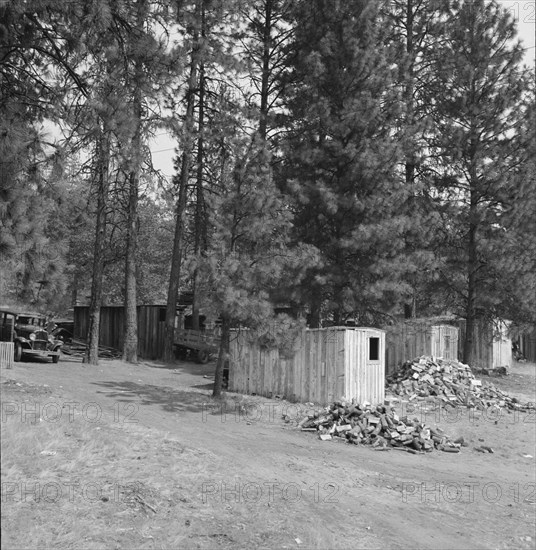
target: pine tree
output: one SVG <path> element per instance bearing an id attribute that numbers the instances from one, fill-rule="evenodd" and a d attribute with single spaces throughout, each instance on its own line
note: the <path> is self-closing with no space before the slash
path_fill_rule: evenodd
<path id="1" fill-rule="evenodd" d="M 288 267 L 300 262 L 302 258 L 299 251 L 288 248 L 291 217 L 283 197 L 275 186 L 270 167 L 270 156 L 264 142 L 246 135 L 236 135 L 225 140 L 222 156 L 221 186 L 217 193 L 209 195 L 209 221 L 212 227 L 211 246 L 207 255 L 201 260 L 199 268 L 203 278 L 207 280 L 208 298 L 222 317 L 221 344 L 216 369 L 213 396 L 219 396 L 221 392 L 224 366 L 228 358 L 230 329 L 241 324 L 254 330 L 273 315 L 273 305 L 269 294 L 280 285 Z"/>
<path id="2" fill-rule="evenodd" d="M 91 84 L 91 92 L 87 98 L 78 97 L 75 117 L 69 117 L 68 121 L 80 137 L 81 146 L 94 147 L 95 153 L 91 158 L 96 194 L 96 223 L 87 361 L 97 363 L 100 304 L 103 299 L 103 279 L 108 278 L 106 295 L 122 293 L 125 301 L 125 323 L 124 356 L 127 361 L 137 362 L 137 298 L 138 288 L 137 267 L 139 222 L 138 202 L 151 165 L 146 145 L 150 132 L 162 120 L 159 111 L 159 94 L 167 86 L 175 68 L 170 61 L 165 35 L 159 35 L 155 28 L 167 22 L 167 5 L 156 1 L 140 0 L 133 6 L 127 2 L 88 2 L 78 13 L 78 21 L 84 47 L 80 62 L 86 81 Z M 114 287 L 116 266 L 109 264 L 111 254 L 124 261 L 124 280 L 117 291 Z"/>
<path id="3" fill-rule="evenodd" d="M 195 266 L 208 247 L 207 209 L 205 196 L 214 182 L 213 157 L 213 144 L 218 141 L 220 128 L 212 123 L 214 116 L 218 116 L 218 98 L 226 87 L 232 87 L 237 63 L 231 38 L 236 22 L 236 2 L 226 2 L 224 14 L 218 8 L 222 5 L 213 0 L 196 0 L 184 4 L 179 12 L 180 25 L 185 35 L 184 51 L 188 59 L 188 77 L 178 97 L 173 97 L 170 103 L 176 112 L 174 118 L 180 153 L 176 160 L 177 173 L 174 179 L 177 197 L 175 237 L 171 265 L 166 314 L 166 332 L 164 346 L 164 360 L 173 361 L 173 334 L 179 288 L 181 283 L 188 282 L 194 292 L 193 317 L 194 325 L 198 325 L 198 318 L 202 292 L 200 278 Z M 185 273 L 184 265 L 190 245 L 193 258 L 191 258 L 192 273 Z M 189 275 L 191 280 L 185 281 Z"/>
<path id="4" fill-rule="evenodd" d="M 356 0 L 349 2 L 316 1 L 299 3 L 295 13 L 295 36 L 292 86 L 287 87 L 290 134 L 286 148 L 286 187 L 295 198 L 297 237 L 321 250 L 321 265 L 310 270 L 302 298 L 310 304 L 312 326 L 320 326 L 322 317 L 335 324 L 341 324 L 350 316 L 370 316 L 368 322 L 380 322 L 380 312 L 388 311 L 399 303 L 401 295 L 409 290 L 400 278 L 410 267 L 404 256 L 404 236 L 411 222 L 402 206 L 413 191 L 405 185 L 400 168 L 404 153 L 395 138 L 396 125 L 401 113 L 402 102 L 393 84 L 396 67 L 394 52 L 388 46 L 377 2 Z"/>
<path id="5" fill-rule="evenodd" d="M 181 130 L 182 152 L 177 163 L 179 172 L 175 177 L 177 192 L 174 239 L 167 299 L 164 346 L 164 361 L 172 363 L 174 356 L 173 347 L 174 341 L 176 310 L 184 251 L 184 219 L 187 202 L 187 191 L 194 146 L 195 110 L 195 91 L 198 85 L 199 71 L 201 62 L 200 39 L 200 27 L 202 23 L 202 15 L 204 11 L 204 0 L 196 0 L 191 18 L 192 42 L 189 65 L 189 73 L 186 91 L 186 111 L 184 120 Z"/>
<path id="6" fill-rule="evenodd" d="M 444 39 L 444 24 L 449 12 L 449 0 L 393 0 L 382 5 L 382 16 L 390 29 L 388 38 L 389 44 L 397 50 L 398 76 L 394 84 L 401 89 L 402 101 L 402 110 L 399 122 L 398 138 L 404 149 L 405 160 L 403 169 L 406 186 L 410 191 L 407 202 L 399 207 L 404 208 L 413 221 L 406 235 L 406 254 L 412 266 L 405 278 L 412 288 L 410 299 L 404 304 L 405 314 L 409 318 L 428 312 L 430 301 L 425 295 L 428 277 L 434 266 L 434 258 L 429 249 L 435 233 L 436 215 L 430 198 L 428 185 L 429 175 L 434 167 L 427 146 L 427 139 L 434 131 L 430 116 L 430 105 L 425 94 L 434 76 L 430 66 L 435 56 L 435 51 Z"/>
<path id="7" fill-rule="evenodd" d="M 65 79 L 71 85 L 80 85 L 80 80 L 70 64 L 77 41 L 69 30 L 73 6 L 59 6 L 52 1 L 21 3 L 3 3 L 0 7 L 0 148 L 1 155 L 0 186 L 0 254 L 2 258 L 2 299 L 43 308 L 46 300 L 56 292 L 62 293 L 66 285 L 63 275 L 63 247 L 61 241 L 51 245 L 50 239 L 56 234 L 56 218 L 62 193 L 57 186 L 61 176 L 62 151 L 38 128 L 43 120 L 58 121 L 59 106 L 65 93 Z"/>
<path id="8" fill-rule="evenodd" d="M 240 10 L 247 25 L 246 31 L 236 33 L 239 38 L 247 61 L 248 77 L 252 85 L 248 102 L 254 105 L 259 114 L 259 134 L 262 140 L 267 140 L 271 143 L 275 140 L 273 135 L 277 125 L 275 114 L 281 111 L 282 94 L 289 69 L 289 59 L 291 38 L 294 30 L 290 20 L 291 7 L 292 3 L 287 0 L 258 0 L 246 5 Z"/>
<path id="9" fill-rule="evenodd" d="M 509 201 L 516 195 L 518 165 L 524 161 L 522 130 L 523 115 L 522 102 L 528 84 L 528 72 L 522 68 L 523 49 L 516 39 L 516 27 L 512 17 L 495 2 L 473 0 L 455 3 L 452 15 L 447 23 L 445 41 L 438 50 L 434 66 L 434 84 L 429 89 L 428 99 L 433 110 L 436 131 L 429 145 L 438 161 L 435 183 L 437 211 L 441 214 L 443 227 L 437 245 L 442 264 L 438 272 L 442 285 L 451 301 L 451 309 L 466 319 L 466 337 L 463 350 L 463 360 L 471 365 L 475 347 L 474 332 L 477 320 L 490 316 L 494 311 L 501 285 L 497 284 L 502 276 L 496 269 L 496 258 L 505 248 L 506 217 L 509 209 L 517 209 L 516 204 Z M 517 285 L 512 279 L 508 284 Z"/>

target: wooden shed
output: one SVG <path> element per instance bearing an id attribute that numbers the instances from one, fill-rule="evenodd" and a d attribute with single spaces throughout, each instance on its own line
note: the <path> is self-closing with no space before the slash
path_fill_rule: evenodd
<path id="1" fill-rule="evenodd" d="M 165 326 L 166 305 L 142 305 L 137 307 L 138 323 L 138 357 L 153 360 L 162 358 Z M 101 306 L 99 333 L 99 345 L 110 347 L 120 350 L 123 348 L 124 328 L 124 306 Z M 89 325 L 89 306 L 74 306 L 74 337 L 80 339 L 86 339 Z"/>
<path id="2" fill-rule="evenodd" d="M 386 369 L 388 374 L 394 371 L 398 366 L 406 361 L 423 355 L 439 357 L 446 359 L 458 359 L 458 327 L 446 324 L 437 324 L 435 320 L 425 319 L 413 319 L 386 328 Z"/>
<path id="3" fill-rule="evenodd" d="M 233 331 L 230 344 L 229 390 L 241 393 L 271 396 L 279 395 L 292 401 L 311 402 L 325 405 L 342 398 L 355 400 L 360 403 L 367 401 L 375 405 L 384 400 L 385 368 L 385 334 L 383 330 L 368 328 L 331 327 L 322 329 L 304 329 L 295 342 L 293 355 L 283 356 L 278 349 L 266 349 L 261 347 L 246 329 Z"/>
<path id="4" fill-rule="evenodd" d="M 528 331 L 519 336 L 519 342 L 520 350 L 523 355 L 527 361 L 531 362 L 536 363 L 536 326 L 534 326 L 532 331 Z"/>
<path id="5" fill-rule="evenodd" d="M 508 368 L 512 366 L 512 342 L 509 333 L 509 328 L 508 323 L 501 321 L 492 322 L 482 319 L 475 322 L 475 352 L 472 367 L 482 368 L 487 369 L 501 367 L 506 367 Z M 460 357 L 462 356 L 463 348 L 463 344 L 465 337 L 465 320 L 459 321 L 460 333 Z"/>

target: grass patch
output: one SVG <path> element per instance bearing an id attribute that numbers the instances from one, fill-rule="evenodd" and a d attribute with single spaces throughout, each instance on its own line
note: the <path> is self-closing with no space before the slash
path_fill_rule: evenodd
<path id="1" fill-rule="evenodd" d="M 72 416 L 63 413 L 56 422 L 40 419 L 35 415 L 5 414 L 1 422 L 2 549 L 11 550 L 41 548 L 70 549 L 139 549 L 286 548 L 296 547 L 295 538 L 299 535 L 308 547 L 325 547 L 327 541 L 312 535 L 312 523 L 301 502 L 269 503 L 267 498 L 235 501 L 232 492 L 236 484 L 250 481 L 240 466 L 210 452 L 190 447 L 174 435 L 137 424 L 115 423 L 103 419 L 93 423 L 76 411 Z M 26 404 L 30 409 L 36 398 L 61 402 L 52 388 L 10 382 L 2 383 L 2 404 L 20 408 Z M 228 408 L 248 407 L 255 399 L 223 399 Z M 223 479 L 231 492 L 224 498 L 219 494 Z M 252 477 L 262 488 L 264 479 Z M 210 492 L 208 496 L 202 491 L 208 482 Z M 300 519 L 301 526 L 296 528 L 296 518 Z"/>
<path id="2" fill-rule="evenodd" d="M 138 548 L 195 548 L 234 547 L 233 539 L 214 515 L 215 510 L 201 501 L 199 488 L 205 480 L 216 475 L 220 465 L 211 453 L 189 448 L 177 439 L 139 425 L 91 423 L 78 414 L 71 418 L 66 413 L 56 422 L 48 422 L 34 418 L 23 422 L 20 415 L 13 414 L 2 417 L 2 440 L 1 473 L 2 493 L 2 548 L 7 550 L 36 548 L 85 549 Z M 2 402 L 21 406 L 32 396 L 43 394 L 42 388 L 20 384 L 2 384 Z"/>

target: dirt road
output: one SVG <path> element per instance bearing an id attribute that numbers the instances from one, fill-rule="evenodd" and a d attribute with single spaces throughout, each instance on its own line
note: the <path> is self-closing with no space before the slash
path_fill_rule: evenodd
<path id="1" fill-rule="evenodd" d="M 119 361 L 101 361 L 100 367 L 90 367 L 70 359 L 57 364 L 19 363 L 11 370 L 2 370 L 1 378 L 54 388 L 55 399 L 88 415 L 87 419 L 119 423 L 124 427 L 144 426 L 208 456 L 212 464 L 196 482 L 199 508 L 210 503 L 212 511 L 220 506 L 229 513 L 229 522 L 224 527 L 236 542 L 238 532 L 246 534 L 264 522 L 281 535 L 276 541 L 256 539 L 258 547 L 281 547 L 283 541 L 290 541 L 288 548 L 315 548 L 536 549 L 536 417 L 526 414 L 483 415 L 479 413 L 450 415 L 433 411 L 415 411 L 429 426 L 440 425 L 451 436 L 464 436 L 469 445 L 458 454 L 435 452 L 424 455 L 412 455 L 395 451 L 383 452 L 333 441 L 323 443 L 312 434 L 298 431 L 294 422 L 282 423 L 281 414 L 286 412 L 294 421 L 307 407 L 264 398 L 227 395 L 225 402 L 213 402 L 210 397 L 212 364 L 178 363 L 171 368 L 155 363 L 125 364 Z M 536 366 L 519 364 L 506 382 L 509 391 L 529 401 L 534 401 Z M 250 521 L 233 524 L 233 507 L 247 507 Z M 473 447 L 485 444 L 495 449 L 493 454 L 479 454 Z M 42 415 L 45 400 L 37 404 Z"/>

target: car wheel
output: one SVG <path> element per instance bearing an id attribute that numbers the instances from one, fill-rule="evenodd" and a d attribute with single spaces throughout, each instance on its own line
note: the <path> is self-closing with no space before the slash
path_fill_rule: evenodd
<path id="1" fill-rule="evenodd" d="M 198 350 L 197 353 L 196 358 L 198 362 L 202 364 L 206 364 L 209 360 L 209 353 L 203 350 Z"/>
<path id="2" fill-rule="evenodd" d="M 54 363 L 58 363 L 59 361 L 59 354 L 57 355 L 52 356 L 52 362 Z"/>
<path id="3" fill-rule="evenodd" d="M 21 342 L 15 342 L 14 355 L 14 361 L 19 362 L 21 361 L 22 357 L 22 347 L 20 343 Z"/>

